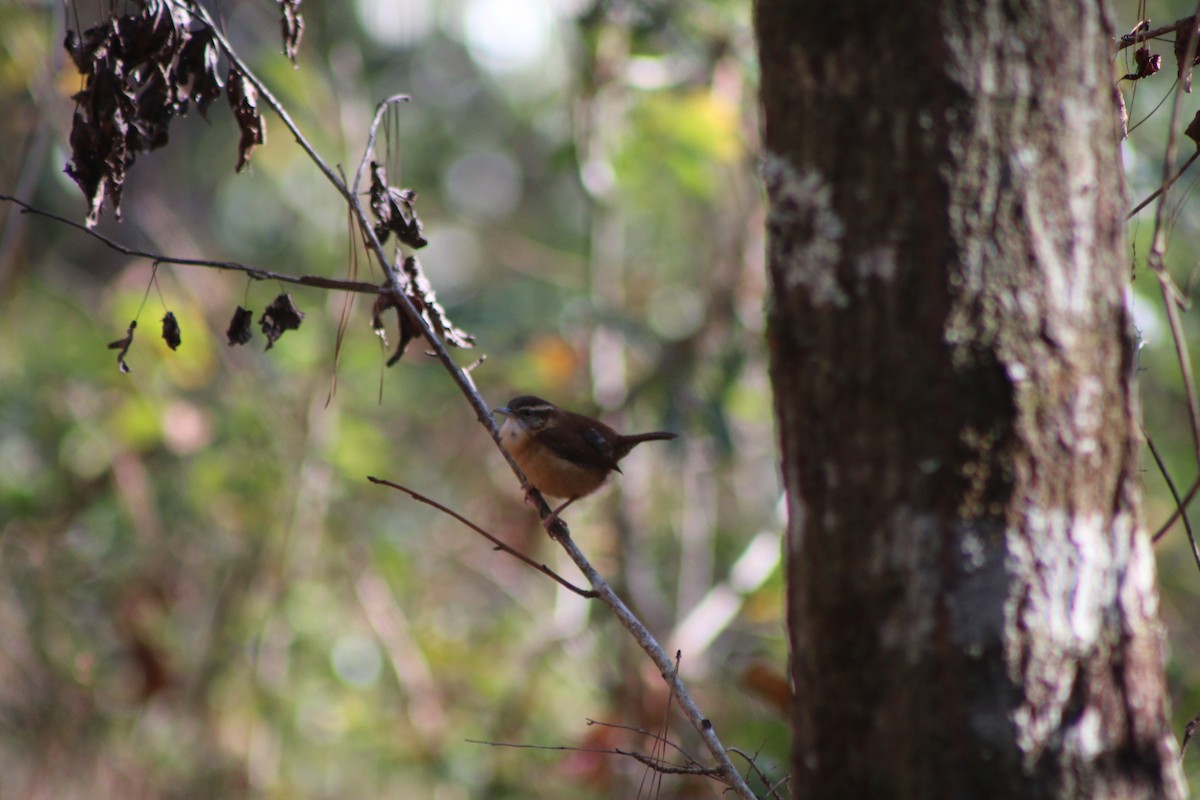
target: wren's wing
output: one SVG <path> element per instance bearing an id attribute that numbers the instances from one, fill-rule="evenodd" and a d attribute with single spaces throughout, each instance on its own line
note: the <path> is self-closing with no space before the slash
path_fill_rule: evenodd
<path id="1" fill-rule="evenodd" d="M 593 426 L 586 427 L 582 432 L 577 428 L 573 431 L 548 426 L 537 433 L 538 437 L 559 456 L 582 466 L 615 470 L 619 471 L 613 447 L 613 437 L 604 430 Z"/>

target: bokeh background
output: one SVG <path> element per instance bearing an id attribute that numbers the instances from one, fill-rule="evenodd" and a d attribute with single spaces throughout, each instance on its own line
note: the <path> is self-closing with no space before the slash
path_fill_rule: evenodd
<path id="1" fill-rule="evenodd" d="M 509 749 L 475 742 L 652 751 L 653 741 L 617 725 L 661 731 L 702 757 L 646 658 L 600 607 L 564 592 L 443 515 L 365 480 L 371 474 L 403 483 L 453 507 L 571 578 L 573 572 L 547 540 L 498 453 L 440 366 L 416 345 L 390 370 L 366 300 L 195 267 L 160 266 L 118 254 L 76 230 L 0 203 L 0 798 L 278 797 L 592 798 L 647 796 L 645 769 L 629 759 L 571 750 Z M 415 189 L 429 245 L 418 253 L 450 317 L 479 340 L 461 359 L 493 405 L 531 391 L 629 430 L 675 429 L 678 441 L 638 448 L 613 488 L 574 507 L 568 515 L 578 542 L 666 645 L 681 650 L 684 676 L 725 742 L 752 754 L 775 779 L 783 776 L 789 739 L 776 684 L 786 667 L 779 560 L 780 504 L 765 353 L 762 195 L 757 180 L 756 68 L 748 2 L 717 0 L 367 0 L 307 4 L 298 69 L 281 55 L 275 3 L 233 0 L 212 4 L 231 40 L 329 163 L 356 169 L 376 102 L 401 91 L 413 100 L 388 119 L 380 151 L 397 183 Z M 340 199 L 269 112 L 267 143 L 236 176 L 237 132 L 224 101 L 174 122 L 168 148 L 139 156 L 127 179 L 122 223 L 106 212 L 98 231 L 128 245 L 175 256 L 229 259 L 279 272 L 379 280 L 368 258 L 356 255 Z M 87 205 L 64 170 L 77 75 L 60 42 L 115 4 L 0 1 L 0 191 L 81 222 Z M 1198 474 L 1178 367 L 1156 282 L 1143 268 L 1152 219 L 1147 211 L 1129 225 L 1131 291 L 1140 335 L 1145 425 L 1182 491 Z M 1157 544 L 1177 731 L 1200 710 L 1200 570 L 1180 526 Z M 1160 183 L 1174 77 L 1170 43 L 1158 44 L 1167 67 L 1155 78 L 1122 85 L 1130 115 L 1125 178 L 1131 203 Z M 1169 267 L 1186 292 L 1195 285 L 1200 202 L 1190 173 L 1171 191 Z M 287 290 L 307 317 L 268 352 L 261 334 L 240 349 L 226 346 L 224 331 L 237 305 L 260 311 Z M 1112 4 L 1123 31 L 1148 14 L 1156 26 L 1191 12 L 1189 3 Z M 1153 530 L 1173 506 L 1150 454 L 1143 457 L 1147 525 Z M 717 797 L 715 785 L 667 776 L 656 797 Z M 109 349 L 135 317 L 140 323 L 122 375 Z M 156 333 L 166 310 L 180 321 L 183 347 L 171 353 Z M 1114 79 L 1133 70 L 1132 49 L 1114 57 Z M 1193 351 L 1200 345 L 1195 312 L 1184 315 Z M 1200 104 L 1185 96 L 1184 125 Z"/>
<path id="2" fill-rule="evenodd" d="M 659 731 L 702 758 L 651 664 L 601 606 L 565 592 L 445 516 L 365 479 L 370 474 L 403 483 L 459 511 L 572 579 L 577 575 L 546 538 L 503 460 L 442 368 L 415 343 L 396 367 L 370 327 L 370 301 L 195 267 L 160 266 L 116 253 L 75 229 L 0 206 L 0 798 L 359 797 L 501 798 L 635 797 L 646 770 L 632 760 L 586 752 L 502 748 L 468 741 L 652 751 L 649 738 L 588 720 Z M 668 648 L 683 650 L 682 673 L 721 736 L 780 779 L 789 741 L 774 681 L 786 671 L 779 551 L 780 507 L 763 339 L 762 198 L 756 178 L 755 61 L 748 4 L 531 0 L 365 0 L 303 4 L 306 26 L 297 69 L 281 54 L 276 3 L 211 3 L 231 40 L 328 162 L 355 171 L 376 102 L 401 91 L 413 100 L 388 119 L 378 150 L 398 184 L 415 189 L 429 245 L 418 253 L 449 316 L 479 339 L 461 358 L 492 405 L 533 392 L 631 431 L 670 428 L 680 439 L 637 449 L 614 487 L 568 512 L 575 538 Z M 173 122 L 169 147 L 138 157 L 127 178 L 121 223 L 108 210 L 97 231 L 130 246 L 177 256 L 234 260 L 279 272 L 380 280 L 378 269 L 354 254 L 344 206 L 276 118 L 267 113 L 268 141 L 235 176 L 238 135 L 225 100 Z M 87 207 L 64 170 L 78 75 L 60 42 L 115 3 L 0 2 L 0 191 L 81 222 Z M 236 306 L 261 310 L 287 290 L 307 317 L 267 353 L 260 333 L 244 348 L 227 347 L 224 332 Z M 668 776 L 655 797 L 718 796 L 709 783 Z M 139 324 L 123 375 L 107 346 L 136 318 Z M 166 310 L 180 322 L 183 346 L 171 353 L 157 335 Z"/>

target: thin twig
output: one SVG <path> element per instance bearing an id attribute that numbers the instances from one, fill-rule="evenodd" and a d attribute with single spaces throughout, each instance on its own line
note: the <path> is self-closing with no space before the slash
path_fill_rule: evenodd
<path id="1" fill-rule="evenodd" d="M 767 774 L 758 766 L 757 762 L 758 752 L 753 757 L 738 748 L 730 747 L 730 752 L 737 754 L 747 761 L 750 768 L 768 788 L 768 796 L 776 798 L 776 800 L 784 800 L 778 793 L 777 789 L 789 780 L 790 776 L 786 775 L 781 779 L 773 784 Z"/>
<path id="2" fill-rule="evenodd" d="M 752 756 L 736 747 L 730 747 L 730 751 L 745 759 L 750 766 L 750 768 L 767 789 L 767 795 L 778 800 L 783 800 L 779 794 L 779 787 L 783 786 L 792 776 L 786 775 L 774 783 L 770 782 L 770 776 L 766 774 L 758 764 L 758 752 Z"/>
<path id="3" fill-rule="evenodd" d="M 1127 214 L 1127 221 L 1130 220 L 1165 191 L 1169 189 L 1200 156 L 1200 148 L 1199 146 L 1170 179 L 1167 183 L 1161 185 Z"/>
<path id="4" fill-rule="evenodd" d="M 16 197 L 0 193 L 0 201 L 10 202 L 21 207 L 22 212 L 44 217 L 78 230 L 95 239 L 114 251 L 130 256 L 148 259 L 155 263 L 207 267 L 244 273 L 256 280 L 269 280 L 328 289 L 369 294 L 379 294 L 382 288 L 375 284 L 314 276 L 293 276 L 235 262 L 177 257 L 131 247 L 124 245 L 72 220 L 36 207 Z"/>
<path id="5" fill-rule="evenodd" d="M 673 683 L 663 710 L 662 733 L 655 737 L 651 752 L 654 757 L 665 760 L 671 713 L 671 706 L 674 699 Z M 661 794 L 662 784 L 662 774 L 654 771 L 652 781 L 653 787 L 653 796 L 657 797 Z M 681 651 L 677 649 L 672 672 L 673 676 L 678 674 L 682 655 Z M 643 786 L 647 776 L 643 774 Z M 639 798 L 642 790 L 639 786 Z"/>
<path id="6" fill-rule="evenodd" d="M 1159 528 L 1152 537 L 1153 542 L 1159 541 L 1169 530 L 1180 517 L 1185 513 L 1188 506 L 1198 493 L 1200 493 L 1200 478 L 1197 478 L 1189 490 L 1177 504 L 1177 506 L 1170 516 L 1161 524 Z"/>
<path id="7" fill-rule="evenodd" d="M 591 599 L 597 596 L 595 592 L 583 589 L 566 580 L 544 564 L 538 562 L 510 546 L 472 521 L 442 504 L 401 484 L 368 475 L 368 480 L 375 484 L 388 486 L 405 493 L 415 500 L 430 506 L 462 523 L 490 541 L 497 549 L 515 557 L 532 568 L 550 577 L 564 587 L 582 597 Z"/>
<path id="8" fill-rule="evenodd" d="M 686 752 L 680 745 L 661 735 L 643 728 L 619 723 L 611 723 L 587 718 L 586 722 L 589 727 L 593 725 L 627 731 L 651 738 L 675 750 L 689 763 L 699 763 L 699 761 Z"/>
<path id="9" fill-rule="evenodd" d="M 1193 17 L 1185 17 L 1169 24 L 1152 30 L 1148 30 L 1135 34 L 1122 36 L 1118 41 L 1117 50 L 1119 51 L 1148 40 L 1157 38 L 1176 31 L 1185 25 L 1190 23 Z"/>
<path id="10" fill-rule="evenodd" d="M 1182 502 L 1174 482 L 1167 469 L 1165 463 L 1148 433 L 1143 426 L 1143 434 L 1149 449 L 1162 475 L 1175 502 L 1177 508 L 1182 508 Z M 1200 569 L 1200 549 L 1197 544 L 1192 527 L 1186 513 L 1180 513 L 1192 551 L 1198 567 Z"/>
<path id="11" fill-rule="evenodd" d="M 412 99 L 406 94 L 397 94 L 383 100 L 377 106 L 374 118 L 369 129 L 367 141 L 363 156 L 356 171 L 355 178 L 351 191 L 356 196 L 360 194 L 362 181 L 366 171 L 367 165 L 374 150 L 378 127 L 385 113 L 390 106 L 408 102 Z"/>
<path id="12" fill-rule="evenodd" d="M 1170 475 L 1162 456 L 1146 429 L 1142 426 L 1143 437 L 1152 456 L 1155 461 L 1174 500 L 1177 508 L 1181 506 L 1182 503 L 1174 481 Z M 1182 515 L 1185 526 L 1191 535 L 1190 523 L 1187 518 L 1186 514 Z"/>
<path id="13" fill-rule="evenodd" d="M 575 752 L 626 756 L 634 759 L 656 771 L 665 774 L 694 775 L 717 778 L 724 778 L 719 767 L 706 767 L 697 763 L 686 765 L 675 765 L 635 751 L 628 751 L 617 748 L 588 748 L 560 745 L 540 745 L 521 743 L 513 743 L 466 739 L 468 743 L 504 748 Z"/>

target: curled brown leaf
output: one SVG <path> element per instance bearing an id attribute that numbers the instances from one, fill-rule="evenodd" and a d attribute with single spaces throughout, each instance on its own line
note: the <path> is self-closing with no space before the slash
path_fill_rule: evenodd
<path id="1" fill-rule="evenodd" d="M 265 310 L 259 321 L 260 328 L 268 340 L 266 350 L 271 349 L 276 341 L 288 330 L 294 330 L 299 328 L 304 315 L 296 306 L 290 294 L 284 293 L 278 296 Z"/>
<path id="2" fill-rule="evenodd" d="M 464 349 L 473 347 L 475 340 L 473 336 L 452 323 L 438 300 L 417 259 L 413 256 L 407 256 L 397 271 L 401 291 L 407 296 L 419 315 L 446 344 Z M 385 329 L 382 318 L 385 311 L 395 309 L 398 320 L 398 339 L 397 348 L 386 364 L 391 367 L 402 357 L 409 343 L 422 335 L 421 327 L 408 316 L 398 298 L 392 294 L 382 294 L 376 301 L 372 316 L 373 330 L 386 341 Z"/>
<path id="3" fill-rule="evenodd" d="M 301 0 L 279 0 L 281 15 L 280 21 L 284 55 L 295 64 L 300 43 L 304 28 L 304 22 L 300 10 Z"/>
<path id="4" fill-rule="evenodd" d="M 1200 60 L 1200 47 L 1191 44 L 1193 38 L 1197 32 L 1197 16 L 1179 20 L 1180 26 L 1175 30 L 1174 51 L 1177 63 L 1177 75 L 1185 92 L 1191 93 L 1191 86 L 1192 69 Z M 1193 47 L 1191 60 L 1187 58 L 1189 46 Z"/>
<path id="5" fill-rule="evenodd" d="M 377 219 L 375 232 L 381 243 L 386 241 L 390 233 L 394 233 L 401 242 L 416 250 L 429 243 L 423 236 L 423 226 L 414 208 L 417 192 L 411 189 L 399 189 L 388 186 L 384 166 L 372 161 L 371 170 L 370 206 Z"/>
<path id="6" fill-rule="evenodd" d="M 108 343 L 107 349 L 114 349 L 119 350 L 117 357 L 118 368 L 121 373 L 129 373 L 132 371 L 125 362 L 125 358 L 133 340 L 134 334 L 137 324 L 136 320 L 133 320 L 128 327 L 125 336 L 118 340 Z"/>
<path id="7" fill-rule="evenodd" d="M 181 331 L 179 325 L 173 312 L 168 311 L 162 319 L 162 337 L 167 344 L 172 350 L 176 350 L 181 344 Z"/>
<path id="8" fill-rule="evenodd" d="M 251 310 L 238 306 L 226 331 L 228 346 L 242 345 L 248 342 L 252 337 L 252 330 L 251 326 L 253 315 Z"/>
<path id="9" fill-rule="evenodd" d="M 266 139 L 266 128 L 258 104 L 258 92 L 244 74 L 231 65 L 228 73 L 226 93 L 241 134 L 239 145 L 239 155 L 236 171 L 239 172 L 246 166 L 255 147 L 264 143 Z"/>

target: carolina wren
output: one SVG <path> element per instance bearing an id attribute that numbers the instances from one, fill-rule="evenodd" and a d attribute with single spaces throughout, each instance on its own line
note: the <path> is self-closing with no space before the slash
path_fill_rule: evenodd
<path id="1" fill-rule="evenodd" d="M 624 436 L 596 419 L 561 409 L 541 398 L 525 395 L 513 399 L 504 407 L 493 409 L 506 417 L 500 431 L 502 441 L 526 476 L 530 485 L 547 495 L 566 499 L 543 522 L 547 530 L 566 507 L 576 500 L 598 490 L 612 471 L 620 472 L 618 464 L 636 445 L 646 441 L 675 439 L 676 433 L 654 432 Z"/>

